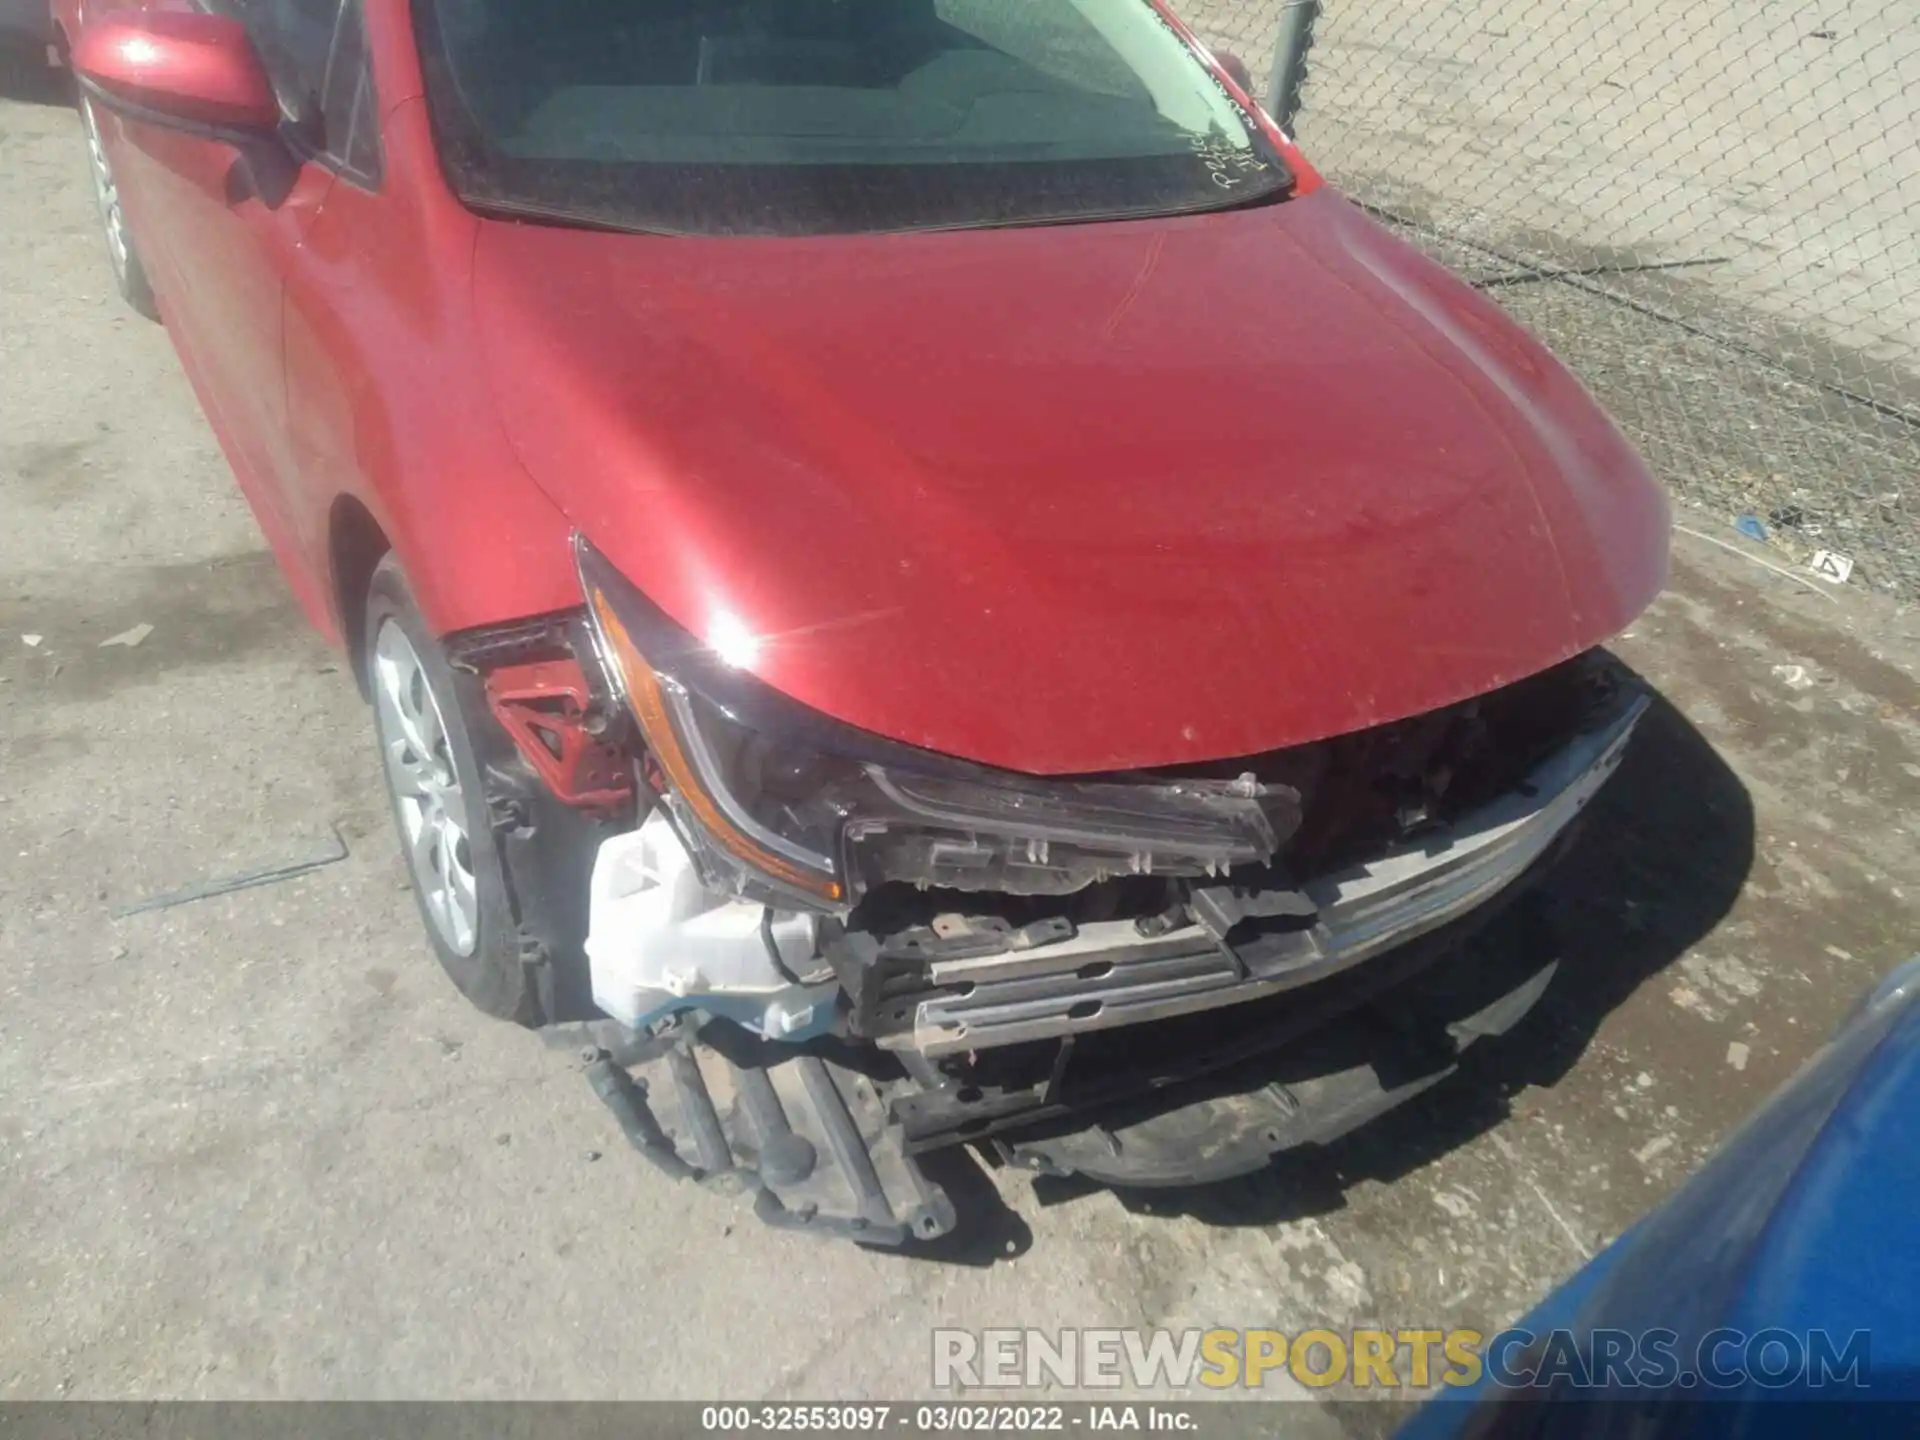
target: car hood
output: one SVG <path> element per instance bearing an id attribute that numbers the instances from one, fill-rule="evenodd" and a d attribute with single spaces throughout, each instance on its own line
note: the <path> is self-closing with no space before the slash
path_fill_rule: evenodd
<path id="1" fill-rule="evenodd" d="M 1281 204 L 1209 215 L 1047 228 L 793 239 L 686 239 L 487 222 L 476 248 L 475 300 L 492 387 L 518 458 L 574 524 L 664 610 L 696 635 L 726 634 L 745 666 L 780 691 L 838 719 L 906 743 L 1030 773 L 1088 772 L 1253 754 L 1434 709 L 1542 669 L 1622 630 L 1665 582 L 1668 510 L 1644 466 L 1579 384 L 1499 310 L 1327 190 Z"/>

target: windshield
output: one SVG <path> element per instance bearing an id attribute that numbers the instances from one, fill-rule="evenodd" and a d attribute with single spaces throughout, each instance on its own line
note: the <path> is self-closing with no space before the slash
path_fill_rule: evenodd
<path id="1" fill-rule="evenodd" d="M 1280 196 L 1292 186 L 1283 161 L 1148 0 L 542 0 L 422 0 L 415 7 L 434 129 L 450 184 L 474 207 L 623 228 L 701 234 L 795 234 L 1044 223 L 1222 207 Z"/>

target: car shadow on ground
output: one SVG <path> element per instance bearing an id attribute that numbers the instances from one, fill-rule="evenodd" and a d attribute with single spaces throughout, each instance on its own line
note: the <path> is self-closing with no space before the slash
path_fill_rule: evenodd
<path id="1" fill-rule="evenodd" d="M 37 41 L 0 37 L 0 99 L 54 107 L 67 107 L 74 103 L 70 72 L 47 62 L 45 46 Z"/>
<path id="2" fill-rule="evenodd" d="M 1454 1075 L 1409 1102 L 1328 1145 L 1289 1151 L 1256 1174 L 1205 1186 L 1114 1191 L 1136 1213 L 1187 1216 L 1218 1226 L 1263 1226 L 1343 1209 L 1347 1190 L 1361 1180 L 1394 1181 L 1502 1124 L 1521 1090 L 1558 1084 L 1584 1053 L 1605 1017 L 1712 930 L 1738 897 L 1754 856 L 1754 810 L 1744 786 L 1699 732 L 1670 704 L 1657 695 L 1620 770 L 1597 797 L 1574 845 L 1533 896 L 1496 921 L 1475 944 L 1553 948 L 1560 964 L 1541 1002 L 1511 1032 L 1468 1049 Z M 946 1172 L 942 1184 L 965 1183 L 968 1193 L 954 1196 L 963 1225 L 931 1259 L 981 1265 L 1018 1253 L 1031 1241 L 1025 1222 L 1007 1208 L 984 1174 L 963 1181 Z M 1040 1177 L 1033 1188 L 1043 1206 L 1070 1201 L 1102 1187 L 1077 1178 Z"/>

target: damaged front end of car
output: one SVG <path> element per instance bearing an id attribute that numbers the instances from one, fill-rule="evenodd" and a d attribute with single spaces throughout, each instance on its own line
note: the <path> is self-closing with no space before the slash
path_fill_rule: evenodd
<path id="1" fill-rule="evenodd" d="M 929 1150 L 980 1141 L 999 1162 L 1119 1184 L 1191 1183 L 1256 1169 L 1278 1150 L 1339 1135 L 1445 1075 L 1468 1043 L 1511 1026 L 1545 988 L 1552 956 L 1461 957 L 1461 941 L 1564 844 L 1577 817 L 1616 766 L 1649 701 L 1629 675 L 1599 651 L 1433 714 L 1274 753 L 1169 770 L 1045 779 L 989 769 L 859 732 L 788 700 L 750 675 L 750 636 L 687 635 L 580 539 L 576 544 L 586 615 L 550 632 L 575 650 L 592 694 L 574 694 L 575 721 L 592 712 L 592 761 L 558 774 L 565 745 L 529 730 L 502 684 L 488 682 L 494 711 L 560 798 L 617 816 L 593 855 L 585 951 L 594 1007 L 588 1076 L 639 1151 L 667 1172 L 752 1191 L 762 1219 L 878 1244 L 937 1237 L 955 1225 L 952 1203 L 918 1163 Z"/>

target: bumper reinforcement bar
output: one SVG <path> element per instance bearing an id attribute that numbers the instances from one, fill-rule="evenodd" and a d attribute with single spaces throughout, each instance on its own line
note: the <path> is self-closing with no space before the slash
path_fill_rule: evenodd
<path id="1" fill-rule="evenodd" d="M 1010 954 L 933 963 L 930 976 L 940 992 L 918 1002 L 913 1031 L 885 1043 L 936 1057 L 1159 1020 L 1242 1003 L 1315 983 L 1467 915 L 1528 871 L 1554 845 L 1618 766 L 1634 729 L 1650 703 L 1644 693 L 1629 691 L 1605 716 L 1530 773 L 1518 788 L 1449 827 L 1364 864 L 1307 882 L 1301 888 L 1318 909 L 1314 923 L 1228 946 L 1197 923 L 1160 939 L 1141 940 L 1130 921 L 1091 923 L 1067 941 Z"/>

